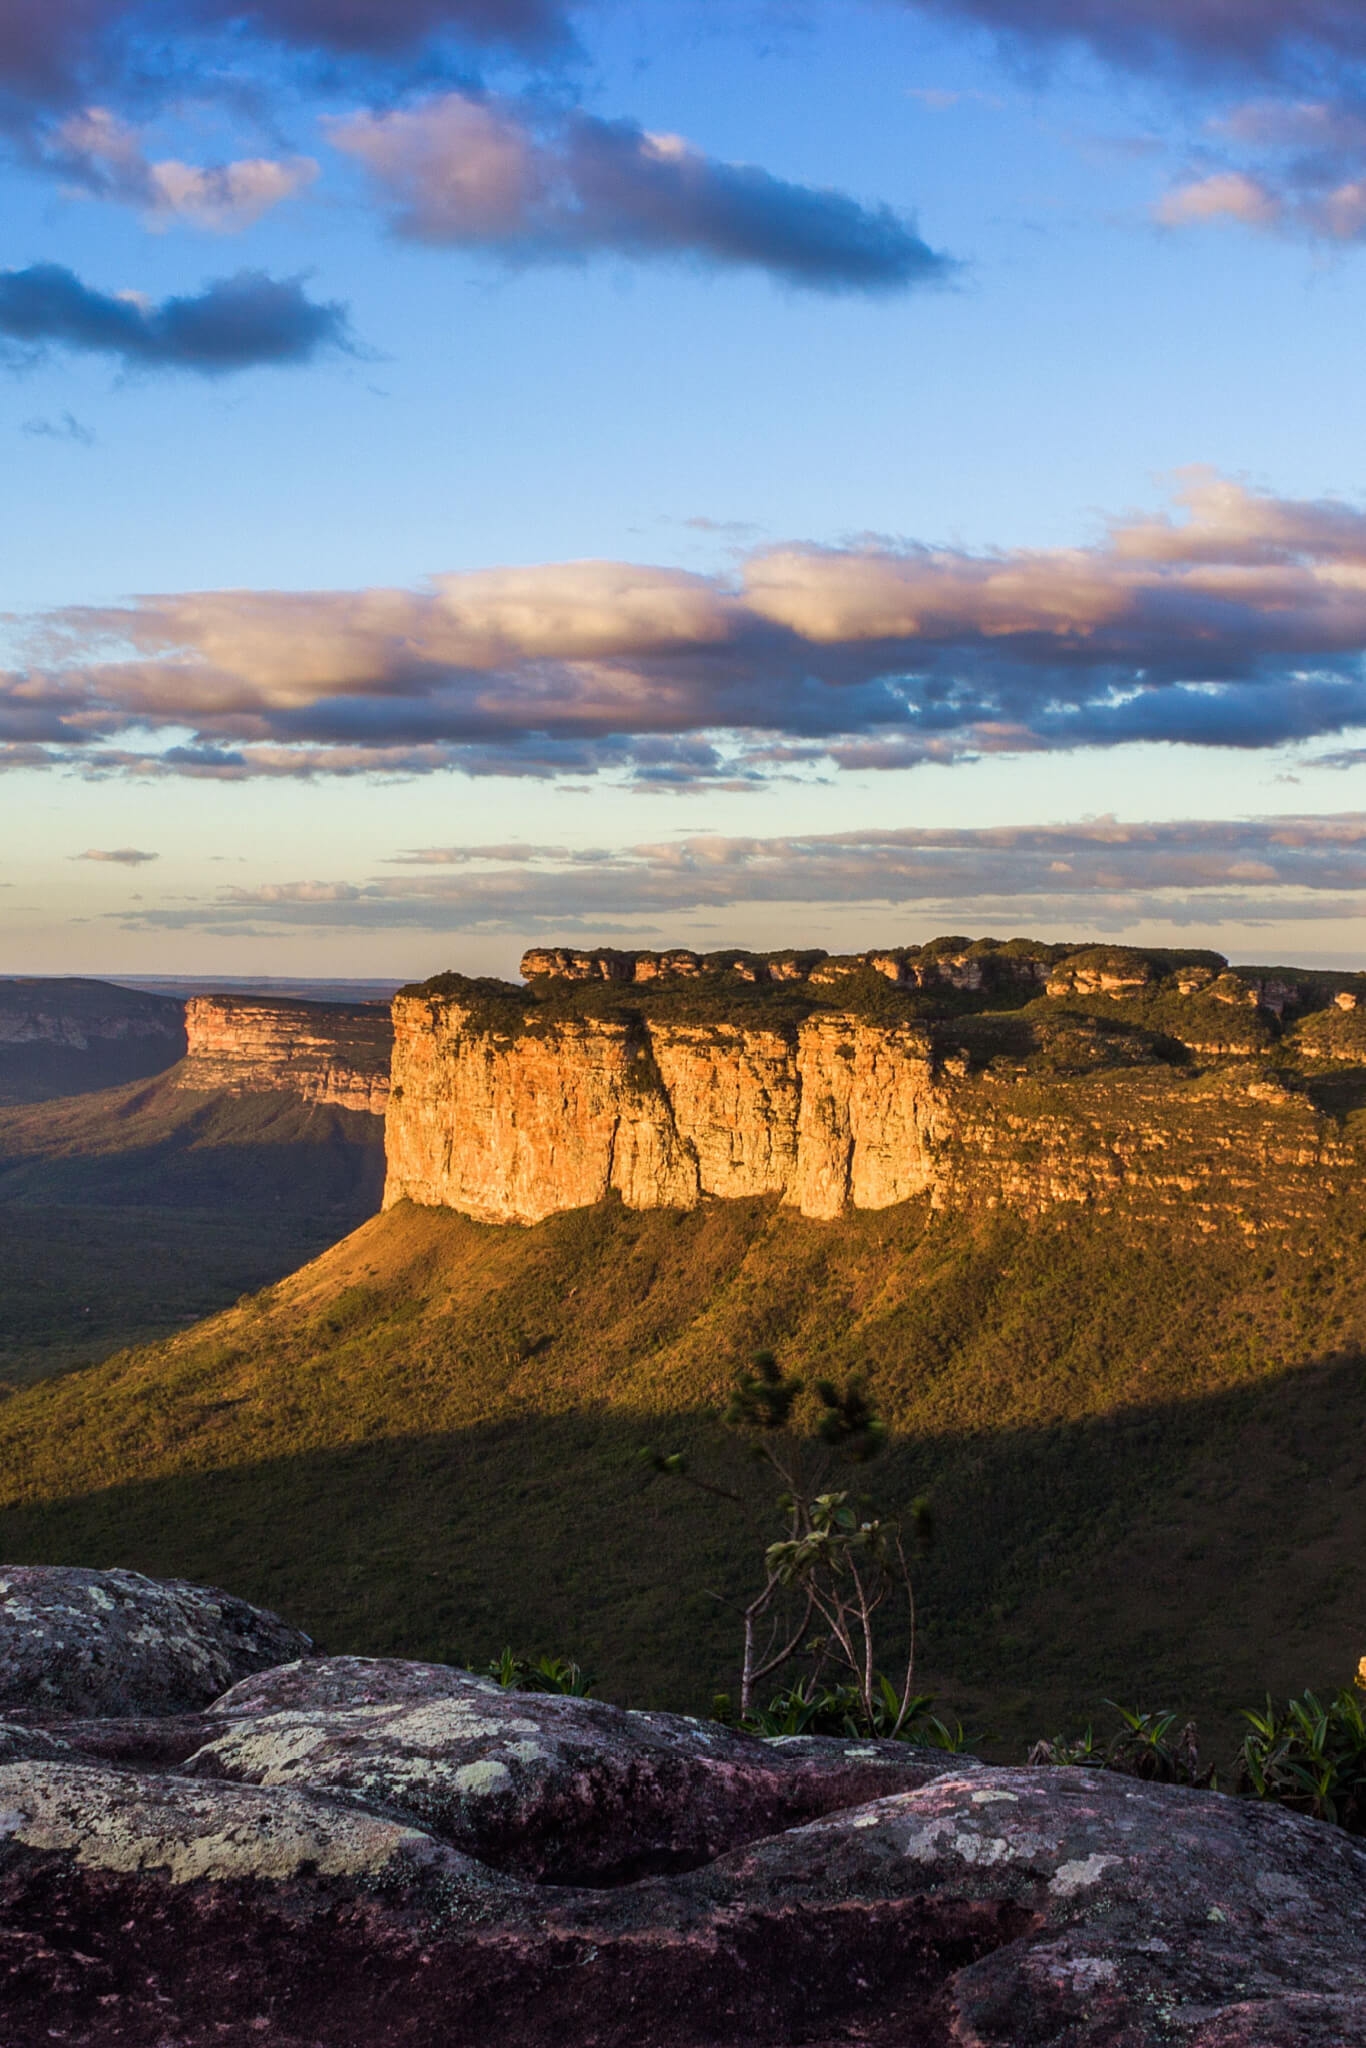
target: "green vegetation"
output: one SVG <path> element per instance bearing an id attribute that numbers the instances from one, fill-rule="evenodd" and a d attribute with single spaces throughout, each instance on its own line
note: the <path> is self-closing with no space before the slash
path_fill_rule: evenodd
<path id="1" fill-rule="evenodd" d="M 1310 1690 L 1278 1710 L 1268 1696 L 1264 1712 L 1244 1711 L 1251 1730 L 1244 1739 L 1237 1770 L 1238 1789 L 1340 1825 L 1356 1833 L 1366 1833 L 1366 1713 L 1360 1692 L 1342 1688 L 1324 1703 Z"/>
<path id="2" fill-rule="evenodd" d="M 332 1649 L 486 1662 L 505 1643 L 576 1658 L 616 1700 L 704 1711 L 736 1682 L 735 1624 L 705 1589 L 740 1600 L 753 1565 L 749 1540 L 677 1489 L 646 1484 L 638 1446 L 662 1441 L 712 1470 L 731 1438 L 718 1419 L 738 1363 L 767 1347 L 807 1381 L 862 1373 L 890 1432 L 878 1489 L 890 1501 L 933 1491 L 937 1543 L 920 1568 L 921 1684 L 999 1753 L 1019 1755 L 1041 1726 L 1078 1726 L 1102 1697 L 1165 1699 L 1230 1743 L 1247 1701 L 1342 1684 L 1361 1656 L 1360 1558 L 1366 1539 L 1366 1208 L 1355 1194 L 1260 1235 L 1061 1209 L 1037 1221 L 1000 1213 L 938 1216 L 915 1204 L 820 1225 L 757 1201 L 634 1214 L 613 1201 L 522 1231 L 403 1206 L 371 1221 L 300 1274 L 185 1334 L 19 1393 L 0 1408 L 0 1547 L 9 1558 L 116 1564 L 223 1585 L 285 1611 Z"/>
<path id="3" fill-rule="evenodd" d="M 775 1521 L 782 1535 L 763 1544 L 762 1586 L 737 1609 L 742 1626 L 739 1702 L 740 1725 L 751 1725 L 756 1710 L 755 1687 L 798 1662 L 810 1666 L 786 1694 L 786 1706 L 851 1716 L 861 1732 L 900 1735 L 912 1711 L 916 1643 L 915 1593 L 901 1523 L 879 1511 L 869 1498 L 832 1485 L 838 1459 L 865 1466 L 880 1454 L 888 1442 L 886 1426 L 867 1400 L 862 1376 L 853 1376 L 841 1390 L 826 1378 L 816 1381 L 814 1429 L 799 1429 L 803 1381 L 783 1373 L 773 1352 L 763 1349 L 736 1377 L 721 1421 L 748 1438 L 750 1464 L 781 1489 L 760 1525 L 770 1539 Z M 742 1490 L 691 1474 L 685 1455 L 646 1451 L 643 1459 L 656 1474 L 682 1479 L 699 1490 L 710 1508 L 716 1501 L 754 1517 L 754 1502 Z M 885 1607 L 893 1599 L 905 1671 L 899 1690 L 877 1667 L 887 1633 Z M 910 1514 L 919 1534 L 928 1534 L 928 1502 L 914 1502 Z M 832 1688 L 826 1673 L 843 1673 Z"/>

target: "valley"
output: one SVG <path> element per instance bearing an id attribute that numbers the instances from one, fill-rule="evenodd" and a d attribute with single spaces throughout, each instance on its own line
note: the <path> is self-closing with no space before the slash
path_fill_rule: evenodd
<path id="1" fill-rule="evenodd" d="M 922 961 L 750 982 L 748 959 L 636 982 L 593 964 L 511 986 L 445 978 L 401 996 L 386 1208 L 378 1215 L 378 1153 L 355 1137 L 357 1112 L 281 1089 L 199 1096 L 172 1083 L 44 1108 L 42 1138 L 10 1134 L 3 1187 L 19 1206 L 72 1184 L 119 1204 L 121 1189 L 217 1187 L 224 1221 L 279 1199 L 275 1246 L 289 1242 L 284 1218 L 337 1242 L 307 1245 L 258 1292 L 175 1334 L 127 1331 L 114 1355 L 17 1391 L 0 1408 L 0 1545 L 31 1562 L 105 1561 L 234 1587 L 304 1626 L 328 1649 L 483 1663 L 505 1646 L 578 1658 L 611 1699 L 703 1711 L 734 1678 L 734 1617 L 761 1540 L 729 1511 L 644 1472 L 641 1448 L 691 1451 L 700 1470 L 733 1470 L 736 1446 L 714 1420 L 736 1367 L 766 1346 L 803 1379 L 864 1373 L 894 1440 L 866 1483 L 884 1506 L 932 1495 L 937 1540 L 920 1568 L 923 1683 L 998 1754 L 1102 1715 L 1106 1698 L 1196 1713 L 1216 1747 L 1263 1694 L 1346 1684 L 1362 1651 L 1357 1559 L 1366 1536 L 1366 1116 L 1356 978 L 1110 950 L 993 968 L 990 946 L 946 942 Z M 420 1140 L 449 1183 L 505 1186 L 573 1190 L 533 1222 L 489 1220 L 485 1202 L 413 1201 L 396 1170 Z M 805 1215 L 791 1180 L 736 1185 L 815 1144 L 842 1201 Z M 719 1096 L 692 1081 L 689 1110 L 657 1051 L 665 1032 L 714 1050 Z M 802 1098 L 801 1046 L 813 1027 L 837 1047 L 847 1090 Z M 687 1199 L 658 1200 L 643 1166 L 669 1143 L 697 1176 Z M 920 1183 L 880 1204 L 859 1149 Z M 770 1064 L 735 1108 L 758 1033 Z M 875 1114 L 882 1099 L 899 1104 L 891 1145 Z"/>
<path id="2" fill-rule="evenodd" d="M 389 1057 L 385 1008 L 260 999 L 135 997 L 112 985 L 48 983 L 38 1018 L 47 1036 L 14 1042 L 10 1080 L 23 1068 L 23 1100 L 0 1107 L 0 1383 L 12 1387 L 94 1362 L 120 1347 L 178 1330 L 286 1273 L 333 1242 L 378 1207 L 383 1184 L 382 1109 Z M 0 1018 L 33 1023 L 31 985 L 0 984 Z M 104 1087 L 112 1063 L 155 1059 L 156 1072 Z M 49 1093 L 52 1045 L 61 1047 L 60 1088 Z M 117 1035 L 130 1015 L 140 1030 L 131 1039 Z"/>

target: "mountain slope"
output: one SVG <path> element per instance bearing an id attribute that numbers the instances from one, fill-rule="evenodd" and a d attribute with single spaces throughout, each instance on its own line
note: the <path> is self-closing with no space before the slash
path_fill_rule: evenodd
<path id="1" fill-rule="evenodd" d="M 813 1224 L 758 1199 L 634 1214 L 612 1201 L 520 1230 L 401 1204 L 260 1297 L 172 1340 L 17 1395 L 0 1409 L 0 1544 L 8 1557 L 124 1564 L 216 1581 L 282 1609 L 333 1648 L 480 1658 L 505 1642 L 578 1655 L 620 1699 L 701 1706 L 732 1676 L 734 1620 L 707 1592 L 742 1587 L 758 1546 L 727 1510 L 662 1481 L 645 1488 L 634 1452 L 646 1441 L 723 1460 L 732 1447 L 710 1419 L 736 1363 L 764 1343 L 804 1374 L 866 1368 L 897 1440 L 868 1482 L 886 1500 L 933 1488 L 940 1540 L 923 1571 L 926 1670 L 975 1726 L 1007 1744 L 1093 1713 L 1104 1696 L 1178 1704 L 1220 1724 L 1266 1689 L 1344 1682 L 1362 1651 L 1358 1561 L 1366 1537 L 1364 1207 L 1353 1193 L 1308 1222 L 1254 1237 L 1108 1214 L 934 1216 L 920 1203 Z"/>

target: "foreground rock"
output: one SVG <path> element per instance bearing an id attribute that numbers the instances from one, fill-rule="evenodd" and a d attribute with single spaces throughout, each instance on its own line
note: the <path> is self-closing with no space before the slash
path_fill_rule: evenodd
<path id="1" fill-rule="evenodd" d="M 953 1766 L 954 1758 L 897 1743 L 757 1742 L 711 1723 L 665 1714 L 625 1713 L 601 1702 L 515 1693 L 450 1667 L 341 1657 L 290 1666 L 244 1681 L 207 1716 L 227 1725 L 184 1765 L 189 1774 L 310 1789 L 353 1800 L 427 1829 L 491 1866 L 543 1882 L 605 1885 L 708 1862 L 731 1847 L 886 1792 L 913 1789 Z"/>
<path id="2" fill-rule="evenodd" d="M 128 1570 L 99 1571 L 76 1567 L 0 1566 L 0 1714 L 17 1709 L 27 1716 L 152 1716 L 185 1714 L 206 1705 L 236 1681 L 254 1671 L 307 1653 L 311 1640 L 273 1614 L 217 1590 L 152 1579 Z"/>
<path id="3" fill-rule="evenodd" d="M 5 2048 L 190 2048 L 257 2039 L 284 2048 L 662 2048 L 1366 2048 L 1366 1847 L 1336 1830 L 1248 1801 L 1069 1769 L 1004 1769 L 896 1745 L 808 1739 L 767 1743 L 679 1716 L 630 1713 L 594 1702 L 511 1693 L 450 1667 L 354 1658 L 300 1659 L 244 1677 L 205 1711 L 0 1723 L 0 2030 Z M 89 1668 L 113 1674 L 118 1655 L 150 1647 L 107 1592 L 110 1574 L 84 1574 L 112 1603 L 70 1601 L 53 1573 L 29 1586 L 28 1604 L 83 1615 Z M 238 1608 L 192 1588 L 137 1581 L 144 1614 Z"/>
<path id="4" fill-rule="evenodd" d="M 264 2035 L 276 2048 L 378 2048 L 497 2039 L 531 2048 L 833 2047 L 836 2042 L 935 2048 L 1344 2048 L 1366 2041 L 1366 1857 L 1346 1836 L 1266 1807 L 1075 1771 L 969 1769 L 761 1840 L 693 1872 L 603 1889 L 538 1886 L 492 1870 L 429 1832 L 317 1794 L 37 1761 L 0 1766 L 0 2004 L 12 2048 L 64 2039 L 98 2048 L 181 2048 Z"/>

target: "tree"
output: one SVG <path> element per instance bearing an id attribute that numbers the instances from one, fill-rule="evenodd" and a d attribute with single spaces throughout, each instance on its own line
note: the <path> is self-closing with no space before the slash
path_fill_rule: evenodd
<path id="1" fill-rule="evenodd" d="M 879 1456 L 887 1441 L 886 1428 L 870 1403 L 861 1376 L 852 1376 L 842 1390 L 826 1379 L 815 1382 L 815 1445 L 794 1427 L 804 1383 L 783 1373 L 773 1352 L 763 1351 L 738 1375 L 722 1420 L 749 1440 L 750 1458 L 780 1482 L 774 1510 L 783 1534 L 765 1544 L 761 1584 L 740 1609 L 743 1637 L 739 1707 L 742 1721 L 753 1715 L 756 1687 L 804 1652 L 814 1659 L 805 1684 L 810 1693 L 830 1671 L 844 1672 L 857 1693 L 865 1726 L 896 1735 L 920 1703 L 914 1693 L 917 1607 L 903 1523 L 877 1511 L 865 1497 L 830 1483 L 840 1461 L 862 1467 Z M 877 1630 L 904 1601 L 908 1646 L 903 1682 L 896 1688 L 878 1674 Z M 742 1492 L 692 1473 L 685 1455 L 649 1451 L 642 1454 L 653 1471 L 688 1483 L 701 1492 L 750 1511 L 751 1503 Z M 910 1545 L 913 1550 L 928 1543 L 929 1504 L 921 1498 L 910 1509 Z"/>

